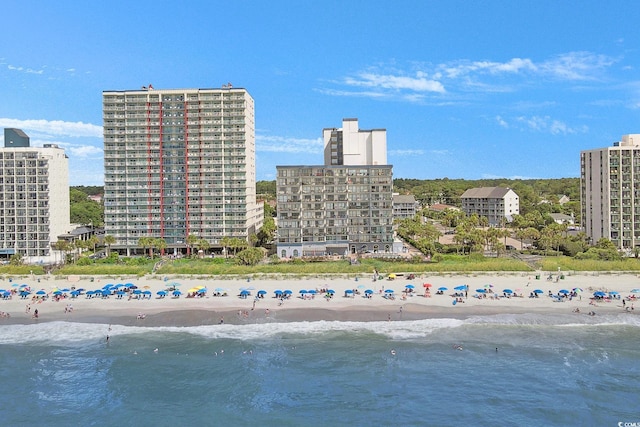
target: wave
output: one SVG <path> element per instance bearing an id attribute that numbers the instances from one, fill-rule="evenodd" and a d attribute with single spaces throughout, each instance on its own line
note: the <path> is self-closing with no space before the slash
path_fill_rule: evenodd
<path id="1" fill-rule="evenodd" d="M 477 327 L 483 325 L 515 327 L 600 327 L 625 325 L 640 328 L 640 316 L 624 314 L 595 316 L 581 315 L 503 314 L 486 316 L 474 316 L 467 319 L 439 318 L 409 321 L 353 322 L 330 321 L 271 323 L 236 325 L 229 324 L 180 327 L 146 327 L 67 322 L 50 322 L 26 325 L 8 325 L 0 328 L 0 344 L 28 344 L 67 345 L 75 343 L 103 342 L 108 334 L 112 337 L 153 333 L 188 334 L 208 339 L 228 339 L 244 341 L 269 339 L 284 336 L 310 336 L 337 333 L 349 334 L 358 333 L 367 333 L 383 336 L 393 340 L 410 340 L 426 337 L 437 331 L 441 331 L 450 328 Z"/>

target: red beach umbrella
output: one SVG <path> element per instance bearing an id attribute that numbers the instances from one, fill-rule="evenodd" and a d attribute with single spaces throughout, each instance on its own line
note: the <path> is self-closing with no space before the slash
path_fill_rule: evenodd
<path id="1" fill-rule="evenodd" d="M 423 286 L 424 288 L 428 288 L 432 287 L 432 284 L 428 283 L 424 283 Z"/>

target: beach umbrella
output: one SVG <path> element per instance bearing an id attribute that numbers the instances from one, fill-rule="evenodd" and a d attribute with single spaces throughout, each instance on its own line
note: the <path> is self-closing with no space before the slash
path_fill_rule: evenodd
<path id="1" fill-rule="evenodd" d="M 70 292 L 72 298 L 74 298 L 80 295 L 80 292 L 76 290 L 72 291 L 71 290 L 71 294 Z"/>
<path id="2" fill-rule="evenodd" d="M 283 291 L 281 290 L 275 290 L 274 293 L 276 296 L 282 295 L 283 293 Z"/>
<path id="3" fill-rule="evenodd" d="M 557 292 L 563 294 L 567 294 L 571 293 L 569 291 L 565 289 L 562 289 Z"/>
<path id="4" fill-rule="evenodd" d="M 540 294 L 544 293 L 544 291 L 540 289 L 535 289 L 533 292 L 536 294 Z"/>
<path id="5" fill-rule="evenodd" d="M 640 289 L 638 288 L 634 288 L 636 289 L 631 290 L 631 293 L 640 293 Z"/>
<path id="6" fill-rule="evenodd" d="M 63 292 L 59 290 L 57 290 L 53 292 L 53 295 L 62 295 Z"/>
<path id="7" fill-rule="evenodd" d="M 425 288 L 431 288 L 432 286 L 432 284 L 428 283 L 424 283 L 423 286 Z"/>
<path id="8" fill-rule="evenodd" d="M 102 293 L 103 296 L 109 296 L 111 294 L 110 290 L 103 290 Z"/>
<path id="9" fill-rule="evenodd" d="M 345 290 L 345 294 L 352 294 L 353 292 L 354 291 L 350 289 L 346 289 L 348 290 Z"/>
<path id="10" fill-rule="evenodd" d="M 139 295 L 143 292 L 141 290 L 137 289 L 136 288 L 133 292 L 133 294 L 138 295 Z"/>
<path id="11" fill-rule="evenodd" d="M 167 294 L 167 292 L 163 290 L 159 291 L 157 293 L 158 296 L 166 296 Z"/>
<path id="12" fill-rule="evenodd" d="M 415 286 L 411 284 L 408 284 L 404 287 L 407 289 L 414 289 L 415 287 Z"/>
<path id="13" fill-rule="evenodd" d="M 267 291 L 265 290 L 260 290 L 256 293 L 259 295 L 263 295 L 267 294 Z"/>
<path id="14" fill-rule="evenodd" d="M 370 295 L 374 293 L 374 291 L 370 289 L 366 289 L 368 290 L 365 290 L 365 294 Z"/>
<path id="15" fill-rule="evenodd" d="M 283 292 L 286 295 L 292 295 L 293 292 L 290 290 L 288 289 Z"/>
<path id="16" fill-rule="evenodd" d="M 118 290 L 120 291 L 116 291 L 116 295 L 122 296 L 126 294 L 126 292 L 122 290 Z"/>
<path id="17" fill-rule="evenodd" d="M 46 295 L 46 291 L 42 290 L 40 290 L 36 292 L 36 295 Z"/>
<path id="18" fill-rule="evenodd" d="M 462 291 L 467 289 L 467 286 L 465 285 L 459 285 L 454 288 L 454 290 L 458 291 Z"/>
<path id="19" fill-rule="evenodd" d="M 12 294 L 11 293 L 10 291 L 6 291 L 5 289 L 5 291 L 1 293 L 3 297 L 8 297 Z"/>
<path id="20" fill-rule="evenodd" d="M 386 291 L 385 289 L 385 293 L 389 294 L 393 294 L 394 292 L 395 291 L 391 289 L 387 289 Z"/>
<path id="21" fill-rule="evenodd" d="M 248 290 L 244 290 L 240 292 L 240 296 L 247 296 L 251 293 Z"/>
<path id="22" fill-rule="evenodd" d="M 603 292 L 601 291 L 597 291 L 592 294 L 596 297 L 604 297 L 607 295 Z"/>
<path id="23" fill-rule="evenodd" d="M 313 295 L 317 294 L 317 291 L 312 289 L 313 290 L 309 290 L 306 292 Z"/>
<path id="24" fill-rule="evenodd" d="M 304 294 L 308 293 L 307 290 L 302 289 L 302 290 L 299 291 L 300 294 Z"/>
<path id="25" fill-rule="evenodd" d="M 609 295 L 619 295 L 619 292 L 615 291 L 611 291 L 610 293 L 609 291 Z"/>
<path id="26" fill-rule="evenodd" d="M 177 290 L 174 290 L 172 293 L 172 294 L 174 297 L 178 297 L 182 294 L 181 291 Z"/>
<path id="27" fill-rule="evenodd" d="M 511 294 L 514 292 L 510 289 L 505 289 L 504 288 L 503 293 L 509 294 Z"/>
<path id="28" fill-rule="evenodd" d="M 68 288 L 64 288 L 61 290 L 64 294 L 66 292 L 70 292 L 70 289 Z"/>
<path id="29" fill-rule="evenodd" d="M 486 293 L 486 290 L 482 288 L 478 289 L 476 289 L 476 292 L 481 293 Z"/>
<path id="30" fill-rule="evenodd" d="M 223 288 L 217 287 L 219 288 L 215 288 L 215 292 L 222 292 L 226 290 Z"/>
<path id="31" fill-rule="evenodd" d="M 335 294 L 335 290 L 331 289 L 330 289 L 326 291 L 328 292 L 326 293 L 331 294 Z"/>
<path id="32" fill-rule="evenodd" d="M 123 286 L 130 288 L 134 288 L 134 289 L 138 287 L 133 283 L 127 283 Z"/>
<path id="33" fill-rule="evenodd" d="M 571 289 L 575 292 L 583 292 L 583 289 L 578 287 Z"/>
<path id="34" fill-rule="evenodd" d="M 439 286 L 438 291 L 445 291 L 449 289 L 446 287 L 440 287 Z"/>
<path id="35" fill-rule="evenodd" d="M 114 284 L 106 284 L 101 288 L 104 289 L 108 289 L 114 287 Z"/>

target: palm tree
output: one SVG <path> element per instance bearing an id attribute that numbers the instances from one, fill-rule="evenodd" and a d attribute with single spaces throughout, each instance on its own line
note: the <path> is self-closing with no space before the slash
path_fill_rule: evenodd
<path id="1" fill-rule="evenodd" d="M 198 240 L 197 245 L 198 250 L 203 252 L 209 249 L 210 248 L 210 244 L 209 243 L 206 239 L 202 238 Z"/>
<path id="2" fill-rule="evenodd" d="M 164 251 L 167 247 L 168 246 L 166 240 L 163 238 L 156 238 L 152 240 L 152 247 L 156 247 L 160 252 L 161 255 L 164 255 Z"/>
<path id="3" fill-rule="evenodd" d="M 199 241 L 199 237 L 193 234 L 189 234 L 186 239 L 187 249 L 187 256 L 191 256 L 192 254 L 192 248 L 197 245 L 198 241 Z"/>
<path id="4" fill-rule="evenodd" d="M 146 248 L 150 248 L 150 255 L 148 256 L 152 257 L 151 248 L 152 250 L 152 244 L 153 238 L 151 237 L 145 236 L 138 239 L 138 245 L 142 247 L 143 249 L 143 253 L 146 252 Z"/>
<path id="5" fill-rule="evenodd" d="M 111 245 L 115 243 L 116 241 L 115 237 L 111 235 L 105 235 L 103 240 L 105 245 L 107 246 L 107 256 L 111 255 L 110 254 L 110 249 Z"/>

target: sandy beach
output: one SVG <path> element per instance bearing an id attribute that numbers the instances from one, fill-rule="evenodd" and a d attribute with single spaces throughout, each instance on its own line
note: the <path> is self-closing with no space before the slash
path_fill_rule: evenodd
<path id="1" fill-rule="evenodd" d="M 507 313 L 573 313 L 586 316 L 592 310 L 596 315 L 625 312 L 636 316 L 634 297 L 639 297 L 640 277 L 632 274 L 602 273 L 556 274 L 548 281 L 548 273 L 506 273 L 502 272 L 464 275 L 445 274 L 416 276 L 413 280 L 400 276 L 393 280 L 374 280 L 370 278 L 328 277 L 276 278 L 236 278 L 214 279 L 195 276 L 163 277 L 73 277 L 25 277 L 0 280 L 0 288 L 13 293 L 10 298 L 0 299 L 0 311 L 11 316 L 0 317 L 0 324 L 26 324 L 38 322 L 63 321 L 149 326 L 189 326 L 225 323 L 236 324 L 266 322 L 316 321 L 323 320 L 356 321 L 414 320 L 443 317 L 454 318 Z M 100 295 L 88 299 L 86 292 L 102 289 L 107 285 L 116 285 L 134 284 L 140 292 L 147 291 L 147 298 L 139 298 L 130 290 L 119 298 L 115 291 L 107 297 Z M 275 290 L 291 290 L 291 296 L 284 300 L 275 296 Z M 198 287 L 207 289 L 203 296 L 187 297 Z M 563 298 L 550 297 L 549 292 L 556 297 L 562 289 L 573 293 Z M 593 302 L 593 293 L 605 292 L 605 298 Z M 25 297 L 19 294 L 26 284 L 32 293 Z M 85 289 L 76 297 L 71 297 L 71 290 Z M 334 290 L 333 298 L 328 298 L 323 290 Z M 301 294 L 300 290 L 314 290 L 316 294 Z M 181 291 L 180 297 L 173 296 L 172 288 Z M 167 291 L 167 296 L 160 298 L 158 291 Z M 412 292 L 406 292 L 408 284 L 413 286 Z M 255 298 L 263 290 L 264 298 Z M 460 290 L 463 285 L 468 286 L 468 291 Z M 39 290 L 46 298 L 36 296 Z M 530 297 L 537 290 L 538 298 Z M 239 296 L 243 290 L 250 295 Z M 439 294 L 438 288 L 448 288 Z M 56 299 L 56 291 L 63 292 Z M 38 319 L 33 317 L 38 309 Z M 511 289 L 512 294 L 503 292 Z"/>

